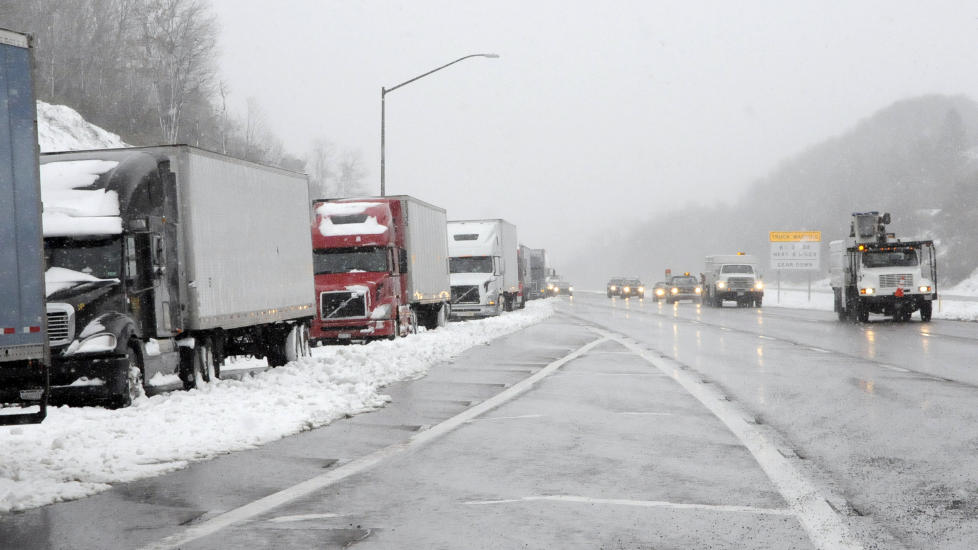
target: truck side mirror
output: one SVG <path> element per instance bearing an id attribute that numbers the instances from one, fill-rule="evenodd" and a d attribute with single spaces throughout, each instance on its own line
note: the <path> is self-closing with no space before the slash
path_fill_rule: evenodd
<path id="1" fill-rule="evenodd" d="M 882 223 L 886 225 L 890 224 L 891 222 L 891 217 L 889 212 L 883 214 L 882 219 Z"/>

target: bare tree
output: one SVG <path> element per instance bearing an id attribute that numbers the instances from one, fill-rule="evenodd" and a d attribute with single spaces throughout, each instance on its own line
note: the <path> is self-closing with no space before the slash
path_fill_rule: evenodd
<path id="1" fill-rule="evenodd" d="M 195 94 L 207 95 L 215 78 L 215 70 L 212 60 L 215 53 L 216 23 L 207 3 L 202 0 L 156 0 L 144 3 L 140 38 L 146 58 L 156 71 L 152 79 L 160 132 L 164 142 L 171 143 L 176 142 L 180 134 L 182 115 L 189 97 Z"/>
<path id="2" fill-rule="evenodd" d="M 314 141 L 311 150 L 307 156 L 305 166 L 309 176 L 310 188 L 310 197 L 315 198 L 328 198 L 332 196 L 332 182 L 335 177 L 335 147 L 330 141 L 321 138 Z"/>
<path id="3" fill-rule="evenodd" d="M 338 165 L 338 173 L 336 179 L 336 192 L 338 196 L 353 196 L 362 195 L 367 192 L 365 179 L 368 174 L 361 155 L 359 151 L 350 150 L 346 150 L 343 155 Z"/>

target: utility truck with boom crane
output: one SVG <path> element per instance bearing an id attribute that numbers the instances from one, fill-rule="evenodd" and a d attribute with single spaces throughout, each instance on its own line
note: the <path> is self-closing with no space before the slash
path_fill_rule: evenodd
<path id="1" fill-rule="evenodd" d="M 919 311 L 922 322 L 931 320 L 933 303 L 937 298 L 936 282 L 937 278 L 936 253 L 933 240 L 904 241 L 896 238 L 895 234 L 886 232 L 886 227 L 891 221 L 890 213 L 872 212 L 852 213 L 849 238 L 830 242 L 830 277 L 834 295 L 834 308 L 840 320 L 867 322 L 870 313 L 887 315 L 898 321 L 909 320 L 913 312 Z"/>

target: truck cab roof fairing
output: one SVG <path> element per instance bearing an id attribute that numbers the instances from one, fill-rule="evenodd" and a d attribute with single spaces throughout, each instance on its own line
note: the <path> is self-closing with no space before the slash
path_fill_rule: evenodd
<path id="1" fill-rule="evenodd" d="M 388 246 L 394 243 L 394 236 L 390 230 L 392 215 L 390 205 L 385 201 L 366 199 L 351 199 L 347 200 L 325 201 L 316 203 L 315 211 L 316 215 L 312 230 L 313 249 L 371 246 Z"/>

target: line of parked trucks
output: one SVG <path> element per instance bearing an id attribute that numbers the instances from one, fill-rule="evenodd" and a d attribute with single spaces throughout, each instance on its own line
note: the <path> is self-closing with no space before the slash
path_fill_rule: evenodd
<path id="1" fill-rule="evenodd" d="M 225 357 L 251 354 L 276 367 L 309 354 L 311 342 L 342 343 L 394 338 L 455 319 L 496 315 L 545 296 L 546 252 L 519 245 L 515 226 L 501 219 L 448 221 L 445 210 L 406 195 L 310 201 L 306 176 L 182 145 L 38 154 L 35 100 L 31 80 L 32 63 L 29 36 L 0 30 L 0 126 L 10 130 L 0 134 L 0 281 L 0 405 L 0 425 L 43 421 L 48 401 L 126 406 L 149 385 L 181 384 L 186 390 L 218 377 Z"/>

